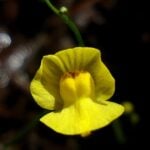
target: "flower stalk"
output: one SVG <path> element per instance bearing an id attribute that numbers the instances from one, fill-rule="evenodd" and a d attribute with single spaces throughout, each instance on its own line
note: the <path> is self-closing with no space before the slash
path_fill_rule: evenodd
<path id="1" fill-rule="evenodd" d="M 44 0 L 44 1 L 47 5 L 56 15 L 60 17 L 63 21 L 70 29 L 74 34 L 78 43 L 78 46 L 84 46 L 83 38 L 82 37 L 79 30 L 74 22 L 75 21 L 71 21 L 73 20 L 67 15 L 66 16 L 66 12 L 61 10 L 62 9 L 57 9 L 51 2 L 50 0 Z"/>

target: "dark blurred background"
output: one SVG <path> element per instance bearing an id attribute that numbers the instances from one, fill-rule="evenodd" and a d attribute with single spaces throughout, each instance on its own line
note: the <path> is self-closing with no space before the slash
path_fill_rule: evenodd
<path id="1" fill-rule="evenodd" d="M 35 126 L 31 123 L 39 112 L 43 111 L 34 101 L 31 96 L 29 89 L 29 85 L 40 63 L 42 56 L 48 54 L 52 54 L 62 49 L 77 46 L 78 44 L 73 34 L 63 22 L 40 0 L 0 0 L 0 150 L 4 149 L 2 145 L 11 142 L 9 146 L 9 150 L 47 150 L 51 149 L 58 150 L 63 150 L 94 149 L 99 149 L 103 146 L 111 145 L 115 146 L 124 145 L 147 145 L 149 132 L 148 124 L 149 120 L 149 99 L 148 95 L 149 91 L 149 79 L 148 73 L 149 67 L 148 63 L 149 57 L 148 53 L 150 46 L 150 25 L 149 20 L 150 16 L 149 9 L 148 0 L 82 0 L 59 0 L 51 1 L 58 7 L 67 6 L 69 14 L 76 23 L 83 36 L 86 46 L 91 46 L 100 49 L 102 53 L 102 59 L 111 71 L 116 80 L 116 91 L 111 100 L 120 103 L 128 101 L 134 105 L 134 111 L 128 114 L 124 114 L 119 120 L 120 126 L 124 133 L 125 140 L 120 142 L 116 137 L 113 124 L 92 133 L 89 137 L 82 138 L 79 136 L 64 136 L 56 133 L 39 122 Z"/>

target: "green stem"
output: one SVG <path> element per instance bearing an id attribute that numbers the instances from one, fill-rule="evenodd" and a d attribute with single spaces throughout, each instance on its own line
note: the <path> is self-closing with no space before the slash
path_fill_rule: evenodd
<path id="1" fill-rule="evenodd" d="M 119 144 L 125 144 L 126 142 L 126 138 L 124 132 L 123 132 L 121 124 L 119 120 L 115 120 L 112 124 L 112 125 L 116 139 L 117 140 Z"/>
<path id="2" fill-rule="evenodd" d="M 44 0 L 49 8 L 56 14 L 57 14 L 58 16 L 60 11 L 55 7 L 54 8 L 54 4 L 53 6 L 52 3 L 48 0 Z"/>
<path id="3" fill-rule="evenodd" d="M 60 10 L 55 7 L 50 1 L 51 0 L 44 0 L 48 7 L 57 15 L 63 20 L 65 24 L 67 24 L 70 29 L 74 34 L 78 42 L 79 46 L 84 46 L 84 43 L 81 35 L 79 30 L 76 25 L 71 19 L 71 18 L 64 13 L 60 12 Z"/>

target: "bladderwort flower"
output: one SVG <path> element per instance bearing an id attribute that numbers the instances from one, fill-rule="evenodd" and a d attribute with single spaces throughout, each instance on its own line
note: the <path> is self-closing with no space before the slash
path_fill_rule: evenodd
<path id="1" fill-rule="evenodd" d="M 124 107 L 121 105 L 113 102 L 107 101 L 113 94 L 115 90 L 115 81 L 113 77 L 107 68 L 104 64 L 101 59 L 101 54 L 99 50 L 94 48 L 86 47 L 77 47 L 64 50 L 58 52 L 53 55 L 47 55 L 43 57 L 40 67 L 31 83 L 30 87 L 31 93 L 38 105 L 45 109 L 52 110 L 41 118 L 40 121 L 52 129 L 59 133 L 67 135 L 72 135 L 81 134 L 85 135 L 90 132 L 97 129 L 101 128 L 107 125 L 120 116 L 124 112 Z"/>

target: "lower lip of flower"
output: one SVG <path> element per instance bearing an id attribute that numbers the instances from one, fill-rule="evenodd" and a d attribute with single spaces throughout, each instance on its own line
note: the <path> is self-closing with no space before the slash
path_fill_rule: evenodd
<path id="1" fill-rule="evenodd" d="M 93 79 L 90 73 L 85 71 L 75 71 L 73 72 L 68 72 L 63 75 L 60 80 L 60 94 L 64 102 L 64 107 L 70 106 L 78 100 L 84 97 L 88 97 L 93 98 L 95 94 L 95 87 Z"/>

